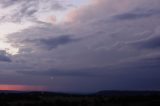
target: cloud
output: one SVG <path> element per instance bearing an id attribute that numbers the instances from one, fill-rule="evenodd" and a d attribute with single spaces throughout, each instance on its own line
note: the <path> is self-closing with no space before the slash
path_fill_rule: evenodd
<path id="1" fill-rule="evenodd" d="M 133 11 L 126 13 L 125 13 L 118 15 L 114 16 L 114 19 L 123 20 L 129 20 L 138 19 L 147 18 L 155 15 L 159 15 L 160 17 L 160 10 L 146 10 L 148 11 L 144 10 L 143 11 L 141 10 L 137 10 L 139 9 L 135 10 L 135 13 L 134 11 L 132 12 Z"/>
<path id="2" fill-rule="evenodd" d="M 32 75 L 39 76 L 39 75 L 42 76 L 51 76 L 49 77 L 53 76 L 58 77 L 56 76 L 62 77 L 66 76 L 71 77 L 93 77 L 97 76 L 96 73 L 93 72 L 98 70 L 94 69 L 85 69 L 71 70 L 63 69 L 65 70 L 61 69 L 50 69 L 48 70 L 43 70 L 39 71 L 41 70 L 35 71 L 16 71 L 19 73 Z"/>
<path id="3" fill-rule="evenodd" d="M 160 11 L 155 11 L 149 10 L 151 11 L 147 11 L 144 13 L 139 13 L 141 12 L 137 13 L 136 12 L 134 13 L 135 12 L 130 12 L 118 15 L 114 16 L 115 19 L 124 20 L 131 20 L 136 19 L 147 18 L 151 16 L 158 15 L 160 15 Z M 138 10 L 137 9 L 137 11 L 138 11 Z"/>
<path id="4" fill-rule="evenodd" d="M 140 41 L 138 41 L 130 44 L 133 46 L 137 47 L 141 49 L 159 49 L 160 47 L 160 36 L 153 36 L 155 37 L 151 37 Z"/>
<path id="5" fill-rule="evenodd" d="M 64 90 L 68 89 L 75 90 L 76 88 L 76 92 L 78 90 L 82 91 L 77 87 L 81 87 L 86 90 L 84 91 L 89 91 L 88 88 L 90 88 L 90 90 L 105 89 L 124 90 L 148 90 L 159 89 L 160 86 L 158 85 L 157 84 L 160 79 L 159 76 L 160 72 L 159 71 L 160 67 L 159 60 L 160 62 L 159 56 L 151 56 L 151 57 L 140 59 L 138 59 L 133 62 L 127 62 L 110 66 L 108 67 L 93 68 L 87 69 L 79 69 L 75 70 L 59 69 L 41 70 L 33 71 L 21 71 L 17 72 L 26 75 L 30 75 L 35 77 L 38 76 L 54 77 L 54 80 L 52 80 L 55 84 L 58 80 L 59 83 L 67 84 L 68 86 L 69 87 L 62 89 Z M 87 84 L 90 83 L 89 85 Z"/>
<path id="6" fill-rule="evenodd" d="M 12 43 L 15 46 L 21 49 L 29 48 L 33 50 L 42 50 L 42 51 L 46 49 L 46 50 L 50 50 L 58 48 L 60 46 L 65 46 L 65 45 L 74 43 L 80 41 L 81 39 L 73 37 L 75 36 L 69 33 L 67 34 L 64 29 L 59 30 L 59 27 L 57 26 L 52 26 L 49 24 L 45 24 L 47 25 L 32 27 L 27 29 L 20 32 L 14 33 L 10 35 L 8 35 L 8 41 Z M 20 46 L 23 44 L 25 46 Z M 11 36 L 13 37 L 10 37 Z"/>
<path id="7" fill-rule="evenodd" d="M 63 35 L 61 36 L 60 36 L 52 38 L 51 37 L 49 38 L 43 38 L 30 40 L 26 40 L 26 42 L 32 43 L 36 45 L 37 46 L 41 46 L 42 47 L 50 50 L 58 47 L 62 45 L 64 45 L 74 42 L 78 41 L 78 39 L 74 39 L 70 37 L 72 36 L 66 36 L 68 35 L 64 36 Z"/>
<path id="8" fill-rule="evenodd" d="M 18 55 L 12 57 L 15 63 L 14 73 L 19 74 L 25 78 L 23 81 L 27 83 L 28 80 L 26 80 L 29 76 L 36 80 L 35 82 L 29 82 L 33 84 L 42 83 L 65 89 L 66 85 L 70 89 L 81 89 L 79 88 L 88 89 L 125 89 L 159 89 L 159 85 L 157 85 L 157 81 L 159 81 L 159 43 L 159 30 L 160 25 L 159 16 L 159 0 L 133 0 L 135 1 L 127 0 L 95 0 L 90 4 L 76 9 L 69 14 L 70 22 L 65 22 L 62 24 L 53 25 L 45 23 L 37 25 L 13 34 L 8 35 L 8 40 L 13 46 L 18 47 L 20 51 Z M 54 76 L 57 78 L 54 82 L 49 80 L 50 76 Z M 15 68 L 20 64 L 21 69 Z M 29 66 L 29 68 L 23 68 L 21 67 Z M 42 11 L 40 14 L 45 15 Z"/>
<path id="9" fill-rule="evenodd" d="M 11 60 L 7 55 L 5 51 L 1 50 L 0 51 L 0 62 L 11 62 Z"/>
<path id="10" fill-rule="evenodd" d="M 62 11 L 66 9 L 66 8 L 63 4 L 56 0 L 40 0 L 42 1 L 36 0 L 28 0 L 30 1 L 26 0 L 1 0 L 0 3 L 1 8 L 0 9 L 2 9 L 7 12 L 3 14 L 2 14 L 0 18 L 1 21 L 4 22 L 22 22 L 27 20 L 28 21 L 33 21 L 34 19 L 35 23 L 37 21 L 41 14 L 48 12 Z"/>
<path id="11" fill-rule="evenodd" d="M 139 2 L 138 0 L 134 1 L 122 0 L 121 4 L 115 0 L 114 1 L 108 0 L 102 0 L 83 7 L 76 10 L 72 13 L 75 15 L 75 20 L 70 23 L 66 23 L 59 25 L 54 25 L 54 26 L 47 24 L 43 26 L 30 27 L 30 28 L 17 33 L 11 34 L 8 38 L 11 43 L 16 46 L 22 51 L 28 53 L 31 57 L 36 58 L 33 56 L 42 56 L 42 60 L 49 61 L 53 61 L 54 64 L 58 64 L 59 66 L 68 67 L 73 67 L 82 68 L 94 66 L 94 65 L 98 67 L 106 65 L 114 64 L 121 61 L 127 61 L 127 59 L 140 57 L 144 55 L 144 51 L 139 51 L 134 49 L 130 47 L 123 47 L 123 44 L 127 44 L 127 42 L 134 42 L 139 40 L 143 40 L 147 37 L 152 35 L 152 34 L 159 25 L 159 16 L 157 15 L 158 9 L 154 3 L 149 1 L 145 2 L 142 0 Z M 141 21 L 137 20 L 129 21 L 125 22 L 120 20 L 114 21 L 110 21 L 115 16 L 122 15 L 127 14 L 141 15 L 142 12 L 144 17 L 140 16 L 142 20 Z M 153 9 L 147 9 L 145 6 L 148 4 L 154 4 L 154 5 L 149 8 Z M 53 49 L 60 46 L 63 48 Z M 48 51 L 44 50 L 44 48 L 50 49 Z M 151 16 L 145 16 L 144 14 L 148 14 Z M 117 48 L 114 46 L 120 44 Z M 140 12 L 138 8 L 142 8 Z M 72 35 L 70 36 L 63 36 L 65 35 Z M 143 8 L 142 4 L 145 4 Z M 151 11 L 156 9 L 157 11 Z M 89 15 L 88 13 L 94 13 Z M 35 54 L 29 54 L 33 52 Z M 146 55 L 149 54 L 147 51 Z M 151 14 L 156 14 L 154 15 L 150 15 Z M 37 59 L 34 60 L 37 62 Z M 95 10 L 96 12 L 92 12 Z M 50 67 L 54 65 L 50 65 Z"/>
<path id="12" fill-rule="evenodd" d="M 0 2 L 2 6 L 3 7 L 7 7 L 12 5 L 17 2 L 20 2 L 20 0 L 1 0 Z"/>

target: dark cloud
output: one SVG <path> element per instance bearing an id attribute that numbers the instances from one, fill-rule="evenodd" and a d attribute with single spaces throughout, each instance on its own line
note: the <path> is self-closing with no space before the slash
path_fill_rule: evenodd
<path id="1" fill-rule="evenodd" d="M 160 49 L 160 36 L 156 36 L 143 40 L 132 43 L 130 44 L 133 46 L 143 49 Z"/>
<path id="2" fill-rule="evenodd" d="M 11 60 L 7 55 L 5 51 L 1 50 L 0 51 L 0 62 L 11 62 Z"/>
<path id="3" fill-rule="evenodd" d="M 152 56 L 139 59 L 135 59 L 137 60 L 123 62 L 119 64 L 109 65 L 111 66 L 97 67 L 92 68 L 74 69 L 52 69 L 46 70 L 28 71 L 17 71 L 18 73 L 27 74 L 38 76 L 40 75 L 49 76 L 67 76 L 71 77 L 78 76 L 89 76 L 96 77 L 94 76 L 101 77 L 112 76 L 116 75 L 121 76 L 126 75 L 127 78 L 130 74 L 133 78 L 135 76 L 131 74 L 137 74 L 137 77 L 141 78 L 144 77 L 144 78 L 151 75 L 151 73 L 153 74 L 155 73 L 160 73 L 159 71 L 160 69 L 160 55 L 156 56 Z M 157 75 L 155 74 L 154 76 L 159 76 L 159 74 Z"/>
<path id="4" fill-rule="evenodd" d="M 79 85 L 76 86 L 85 86 L 83 85 L 87 82 L 91 83 L 83 88 L 91 86 L 95 88 L 96 89 L 114 89 L 121 90 L 119 89 L 126 90 L 149 90 L 158 89 L 160 88 L 159 83 L 160 85 L 159 79 L 160 81 L 159 73 L 160 75 L 160 57 L 158 56 L 152 57 L 151 55 L 151 57 L 140 59 L 134 60 L 136 61 L 121 63 L 123 64 L 117 64 L 110 66 L 106 67 L 82 69 L 76 69 L 72 70 L 64 69 L 65 70 L 57 69 L 44 70 L 30 71 L 19 71 L 17 72 L 25 75 L 38 76 L 55 77 L 55 79 L 61 77 L 68 77 L 61 82 L 61 83 L 65 83 L 74 81 L 73 85 L 72 86 L 78 83 Z M 92 85 L 93 82 L 96 85 Z M 74 80 L 77 78 L 79 80 Z M 74 88 L 69 88 L 72 89 Z"/>
<path id="5" fill-rule="evenodd" d="M 1 0 L 0 2 L 3 8 L 5 8 L 15 4 L 16 2 L 20 2 L 22 0 Z"/>
<path id="6" fill-rule="evenodd" d="M 137 10 L 136 8 L 136 10 L 128 12 L 129 13 L 125 13 L 117 15 L 116 15 L 112 18 L 116 19 L 121 20 L 128 20 L 139 19 L 146 18 L 156 15 L 160 15 L 160 10 L 144 10 L 146 9 L 142 10 Z"/>
<path id="7" fill-rule="evenodd" d="M 70 37 L 72 36 L 69 36 L 65 35 L 67 36 L 62 36 L 51 38 L 52 37 L 48 38 L 43 38 L 31 40 L 26 40 L 26 42 L 29 42 L 35 44 L 37 46 L 39 46 L 50 50 L 58 47 L 62 45 L 64 45 L 74 42 L 78 41 L 78 39 L 74 39 Z"/>
<path id="8" fill-rule="evenodd" d="M 27 74 L 38 76 L 36 75 L 40 76 L 38 75 L 43 76 L 57 76 L 55 77 L 59 76 L 64 77 L 64 76 L 73 77 L 94 77 L 99 75 L 94 72 L 98 70 L 94 69 L 94 68 L 91 69 L 77 69 L 73 70 L 72 68 L 72 70 L 64 69 L 65 70 L 61 69 L 53 69 L 45 70 L 31 71 L 17 71 L 18 73 Z"/>
<path id="9" fill-rule="evenodd" d="M 27 29 L 22 31 L 23 32 L 18 32 L 11 35 L 13 37 L 9 37 L 8 35 L 8 42 L 11 42 L 14 46 L 19 47 L 20 47 L 20 51 L 22 47 L 23 51 L 25 49 L 30 50 L 28 49 L 35 50 L 40 49 L 45 50 L 43 49 L 51 50 L 57 48 L 57 47 L 69 44 L 80 41 L 80 39 L 78 38 L 74 38 L 74 35 L 70 34 L 68 34 L 64 31 L 59 30 L 59 27 L 56 27 L 49 24 L 47 24 L 43 26 L 33 27 Z M 20 46 L 23 44 L 25 46 Z"/>

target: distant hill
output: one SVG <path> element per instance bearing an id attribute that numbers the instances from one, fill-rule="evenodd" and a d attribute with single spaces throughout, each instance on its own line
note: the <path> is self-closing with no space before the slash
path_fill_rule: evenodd
<path id="1" fill-rule="evenodd" d="M 8 94 L 12 93 L 16 93 L 29 94 L 39 94 L 54 95 L 66 96 L 77 95 L 81 95 L 79 96 L 83 95 L 81 96 L 85 95 L 90 96 L 95 96 L 93 95 L 98 96 L 128 96 L 128 95 L 132 96 L 143 95 L 147 95 L 145 96 L 150 95 L 160 95 L 160 91 L 121 91 L 107 90 L 99 91 L 95 93 L 89 94 L 85 93 L 87 94 L 82 93 L 84 94 L 78 93 L 69 93 L 57 92 L 41 91 L 22 91 L 6 90 L 0 90 L 0 93 L 8 93 Z"/>
<path id="2" fill-rule="evenodd" d="M 27 93 L 27 91 L 21 91 L 9 90 L 0 90 L 0 93 Z"/>
<path id="3" fill-rule="evenodd" d="M 160 106 L 160 92 L 158 91 L 113 91 L 103 90 L 105 91 L 100 91 L 96 93 L 90 94 L 72 94 L 68 93 L 50 92 L 40 92 L 34 91 L 30 92 L 16 91 L 0 91 L 0 106 L 66 106 L 64 105 L 69 106 Z"/>
<path id="4" fill-rule="evenodd" d="M 95 94 L 95 95 L 99 95 L 100 97 L 100 95 L 105 96 L 124 96 L 122 95 L 126 96 L 130 95 L 131 96 L 143 95 L 147 95 L 145 96 L 150 95 L 160 95 L 160 91 L 117 91 L 103 90 L 105 91 L 100 91 L 96 93 Z"/>

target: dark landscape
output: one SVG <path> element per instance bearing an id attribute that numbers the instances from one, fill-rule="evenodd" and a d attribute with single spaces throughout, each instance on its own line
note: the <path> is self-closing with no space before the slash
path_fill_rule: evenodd
<path id="1" fill-rule="evenodd" d="M 159 106 L 160 104 L 160 92 L 158 91 L 102 91 L 92 94 L 70 94 L 64 93 L 44 92 L 27 92 L 7 91 L 1 91 L 0 96 L 0 106 Z"/>

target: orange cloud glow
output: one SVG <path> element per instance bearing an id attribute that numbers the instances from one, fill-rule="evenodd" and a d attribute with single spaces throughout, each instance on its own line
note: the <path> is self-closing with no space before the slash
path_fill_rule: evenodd
<path id="1" fill-rule="evenodd" d="M 94 2 L 94 0 L 92 1 L 93 0 L 88 0 L 88 1 L 85 5 L 78 7 L 72 9 L 67 12 L 65 17 L 65 21 L 68 22 L 72 22 L 77 21 L 77 18 L 78 20 L 81 16 L 82 14 L 83 16 L 83 12 L 87 10 L 89 9 L 87 8 L 91 8 L 89 7 L 97 3 Z M 96 1 L 97 1 L 98 0 L 96 0 Z"/>
<path id="2" fill-rule="evenodd" d="M 57 20 L 57 17 L 55 16 L 49 16 L 48 18 L 48 22 L 52 24 L 55 24 Z"/>
<path id="3" fill-rule="evenodd" d="M 75 18 L 77 14 L 76 14 L 78 10 L 77 9 L 73 9 L 71 10 L 66 14 L 65 19 L 66 22 L 70 22 L 74 21 Z"/>
<path id="4" fill-rule="evenodd" d="M 38 91 L 44 90 L 47 88 L 44 86 L 37 86 L 23 85 L 18 85 L 4 84 L 0 84 L 0 90 L 10 90 L 23 91 L 35 91 L 33 90 Z"/>

